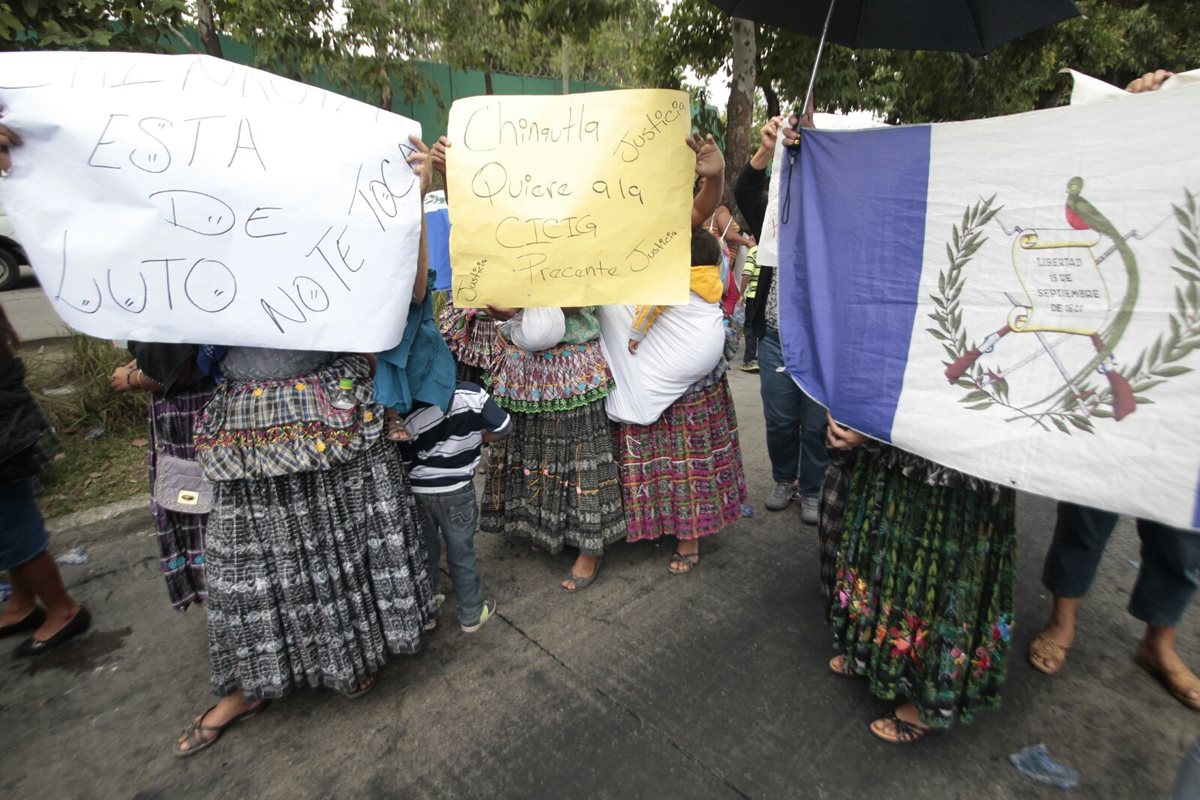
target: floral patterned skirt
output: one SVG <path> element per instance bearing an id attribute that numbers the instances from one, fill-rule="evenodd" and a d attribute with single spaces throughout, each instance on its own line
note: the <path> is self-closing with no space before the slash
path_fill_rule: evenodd
<path id="1" fill-rule="evenodd" d="M 872 694 L 885 699 L 907 699 L 915 704 L 923 724 L 948 728 L 956 718 L 968 722 L 978 710 L 998 706 L 1011 644 L 1014 610 L 1016 540 L 1014 492 L 941 469 L 890 447 L 860 451 L 851 469 L 845 493 L 845 523 L 836 557 L 837 574 L 831 606 L 835 643 L 854 673 L 868 679 Z"/>

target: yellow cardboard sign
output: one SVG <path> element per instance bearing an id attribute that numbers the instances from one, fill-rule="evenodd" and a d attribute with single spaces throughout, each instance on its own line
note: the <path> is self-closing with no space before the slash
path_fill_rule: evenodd
<path id="1" fill-rule="evenodd" d="M 687 303 L 690 260 L 690 215 L 696 158 L 685 142 L 691 130 L 689 97 L 685 92 L 670 90 L 624 90 L 560 96 L 482 96 L 457 100 L 450 109 L 447 165 L 451 223 L 452 296 L 455 307 L 470 308 L 490 304 L 512 307 Z"/>

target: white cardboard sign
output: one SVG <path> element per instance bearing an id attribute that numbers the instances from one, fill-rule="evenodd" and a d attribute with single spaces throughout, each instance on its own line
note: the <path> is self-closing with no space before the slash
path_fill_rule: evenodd
<path id="1" fill-rule="evenodd" d="M 394 346 L 401 338 L 416 268 L 421 215 L 420 187 L 405 157 L 412 152 L 408 135 L 421 133 L 417 122 L 311 86 L 207 56 L 61 52 L 0 54 L 0 96 L 5 123 L 25 140 L 11 155 L 15 166 L 0 183 L 0 198 L 55 310 L 72 329 L 104 338 L 344 351 L 380 351 Z"/>

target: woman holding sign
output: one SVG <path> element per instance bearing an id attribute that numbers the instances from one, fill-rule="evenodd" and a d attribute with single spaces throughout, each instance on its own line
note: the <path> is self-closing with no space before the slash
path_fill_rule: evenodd
<path id="1" fill-rule="evenodd" d="M 206 545 L 211 688 L 220 700 L 193 720 L 174 744 L 177 756 L 191 756 L 215 744 L 229 727 L 261 711 L 267 703 L 301 686 L 328 687 L 355 699 L 374 688 L 375 675 L 390 655 L 415 653 L 423 627 L 436 613 L 417 510 L 398 447 L 386 439 L 383 408 L 373 400 L 373 360 L 363 355 L 230 347 L 222 360 L 223 381 L 198 422 L 195 447 L 214 492 Z M 421 176 L 422 191 L 429 185 L 428 150 L 414 138 L 419 152 L 408 159 Z M 427 258 L 423 229 L 414 298 L 424 298 Z"/>

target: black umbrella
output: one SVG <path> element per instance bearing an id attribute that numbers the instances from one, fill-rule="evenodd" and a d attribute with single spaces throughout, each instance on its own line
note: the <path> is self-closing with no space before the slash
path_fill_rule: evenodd
<path id="1" fill-rule="evenodd" d="M 855 49 L 874 48 L 913 50 L 935 50 L 982 54 L 1024 34 L 1080 14 L 1073 0 L 830 0 L 827 7 L 822 0 L 710 0 L 718 7 L 733 16 L 821 38 L 805 103 L 806 109 L 826 39 Z"/>

